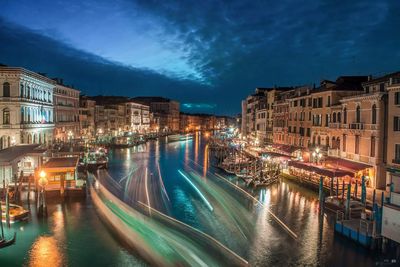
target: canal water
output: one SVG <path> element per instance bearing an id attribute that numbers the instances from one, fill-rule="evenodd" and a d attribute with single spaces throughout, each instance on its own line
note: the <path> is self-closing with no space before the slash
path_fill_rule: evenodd
<path id="1" fill-rule="evenodd" d="M 168 142 L 164 139 L 136 147 L 110 151 L 109 171 L 99 173 L 103 180 L 113 181 L 107 185 L 121 192 L 121 197 L 128 205 L 139 201 L 210 235 L 248 261 L 251 266 L 373 266 L 380 259 L 368 250 L 333 234 L 333 218 L 319 215 L 318 195 L 289 181 L 284 180 L 265 189 L 249 192 L 257 198 L 263 205 L 258 204 L 235 186 L 244 187 L 241 181 L 214 167 L 208 150 L 207 139 L 197 135 L 192 140 L 173 142 Z M 0 266 L 43 266 L 43 264 L 54 266 L 142 266 L 146 265 L 135 252 L 125 248 L 122 242 L 114 237 L 104 223 L 98 217 L 90 199 L 83 201 L 49 204 L 48 219 L 38 219 L 32 206 L 32 219 L 27 222 L 14 224 L 8 232 L 17 231 L 17 245 L 0 250 Z M 290 229 L 298 238 L 294 238 L 286 228 Z"/>

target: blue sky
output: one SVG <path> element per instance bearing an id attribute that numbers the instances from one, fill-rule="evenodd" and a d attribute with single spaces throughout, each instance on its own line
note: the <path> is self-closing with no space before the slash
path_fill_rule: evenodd
<path id="1" fill-rule="evenodd" d="M 159 95 L 179 99 L 186 111 L 231 114 L 240 112 L 240 100 L 253 91 L 255 87 L 285 86 L 317 83 L 322 79 L 334 79 L 340 75 L 375 75 L 400 70 L 400 1 L 316 1 L 288 1 L 161 1 L 93 0 L 87 1 L 3 0 L 0 12 L 0 62 L 8 65 L 21 66 L 53 76 L 62 76 L 66 82 L 80 88 L 85 94 L 142 95 Z"/>

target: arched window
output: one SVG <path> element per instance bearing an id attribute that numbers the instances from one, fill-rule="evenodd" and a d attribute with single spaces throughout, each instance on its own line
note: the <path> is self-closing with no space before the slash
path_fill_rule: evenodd
<path id="1" fill-rule="evenodd" d="M 321 137 L 319 135 L 317 141 L 318 139 L 317 143 L 318 141 L 318 145 L 321 145 Z"/>
<path id="2" fill-rule="evenodd" d="M 375 103 L 372 107 L 372 124 L 376 124 L 377 122 L 377 115 L 376 106 Z"/>
<path id="3" fill-rule="evenodd" d="M 356 123 L 360 123 L 361 121 L 361 113 L 360 106 L 357 106 L 356 111 Z"/>
<path id="4" fill-rule="evenodd" d="M 338 111 L 337 118 L 338 123 L 341 123 L 341 113 L 339 112 Z"/>
<path id="5" fill-rule="evenodd" d="M 3 97 L 10 97 L 10 84 L 8 82 L 4 82 L 6 83 L 3 83 Z"/>
<path id="6" fill-rule="evenodd" d="M 333 113 L 333 123 L 336 123 L 336 113 Z"/>
<path id="7" fill-rule="evenodd" d="M 20 86 L 20 97 L 23 97 L 24 93 L 24 86 L 22 83 Z"/>
<path id="8" fill-rule="evenodd" d="M 10 110 L 8 108 L 4 108 L 6 109 L 3 109 L 3 124 L 7 124 L 6 125 L 10 124 Z"/>
<path id="9" fill-rule="evenodd" d="M 347 124 L 347 108 L 344 108 L 343 113 L 343 123 L 346 124 Z"/>
<path id="10" fill-rule="evenodd" d="M 31 95 L 31 89 L 28 85 L 27 90 L 27 98 L 30 99 Z"/>
<path id="11" fill-rule="evenodd" d="M 25 119 L 25 108 L 23 107 L 21 107 L 21 120 L 20 120 L 22 124 L 24 123 Z"/>

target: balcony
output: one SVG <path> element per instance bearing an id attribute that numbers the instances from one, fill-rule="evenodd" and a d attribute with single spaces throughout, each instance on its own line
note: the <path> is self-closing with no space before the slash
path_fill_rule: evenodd
<path id="1" fill-rule="evenodd" d="M 341 124 L 339 123 L 329 123 L 329 128 L 338 129 L 342 128 L 341 127 Z"/>
<path id="2" fill-rule="evenodd" d="M 396 158 L 392 160 L 392 163 L 396 164 L 400 164 L 400 158 Z"/>
<path id="3" fill-rule="evenodd" d="M 349 125 L 349 129 L 358 130 L 363 130 L 364 128 L 364 123 L 350 123 Z"/>

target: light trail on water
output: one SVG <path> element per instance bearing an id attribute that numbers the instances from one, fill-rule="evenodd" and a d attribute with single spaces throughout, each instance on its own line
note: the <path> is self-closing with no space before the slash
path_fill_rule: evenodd
<path id="1" fill-rule="evenodd" d="M 199 195 L 203 200 L 207 206 L 210 210 L 211 211 L 213 211 L 213 208 L 209 202 L 201 192 L 190 180 L 181 170 L 178 170 L 179 174 L 181 174 L 181 176 L 185 178 L 185 179 Z"/>

